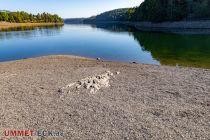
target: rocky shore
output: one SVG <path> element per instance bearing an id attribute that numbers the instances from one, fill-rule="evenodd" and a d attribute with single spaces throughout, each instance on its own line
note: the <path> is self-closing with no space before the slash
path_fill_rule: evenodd
<path id="1" fill-rule="evenodd" d="M 165 22 L 156 23 L 150 22 L 142 22 L 120 21 L 116 21 L 96 22 L 88 22 L 83 24 L 86 24 L 107 24 L 118 24 L 127 25 L 141 31 L 146 31 L 163 32 L 170 32 L 177 33 L 202 34 L 210 34 L 210 20 L 204 20 L 202 21 L 183 21 Z"/>
<path id="2" fill-rule="evenodd" d="M 187 33 L 192 33 L 201 34 L 199 33 L 205 34 L 209 34 L 210 32 L 210 20 L 205 20 L 207 21 L 184 21 L 166 22 L 159 23 L 145 22 L 122 22 L 122 24 L 128 25 L 134 27 L 139 30 L 144 31 L 153 31 L 166 32 L 170 32 Z"/>
<path id="3" fill-rule="evenodd" d="M 9 138 L 2 133 L 7 130 L 31 130 L 35 131 L 42 130 L 62 132 L 63 136 L 55 137 L 50 136 L 45 139 L 130 139 L 210 139 L 210 70 L 204 69 L 176 67 L 112 62 L 103 61 L 70 56 L 48 56 L 43 57 L 0 63 L 0 138 L 5 139 Z M 32 137 L 25 137 L 21 139 L 38 139 L 37 135 Z"/>

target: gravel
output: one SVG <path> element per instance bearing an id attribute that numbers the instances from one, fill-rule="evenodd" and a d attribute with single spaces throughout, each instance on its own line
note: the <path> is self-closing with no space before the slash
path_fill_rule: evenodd
<path id="1" fill-rule="evenodd" d="M 208 140 L 210 137 L 210 70 L 204 69 L 176 67 L 110 62 L 104 62 L 95 60 L 76 57 L 62 56 L 50 56 L 9 62 L 0 62 L 0 137 L 5 138 L 2 133 L 6 130 L 45 130 L 62 131 L 64 136 L 59 138 L 53 137 L 47 137 L 46 139 L 105 139 L 109 140 L 134 139 L 144 139 L 148 140 L 153 139 L 172 139 L 176 140 L 181 139 L 195 139 Z M 109 76 L 108 87 L 103 86 L 94 94 L 90 94 L 90 89 L 84 88 L 83 83 L 79 89 L 69 86 L 66 91 L 72 92 L 63 92 L 62 88 L 72 83 L 79 81 L 86 81 L 87 76 L 91 79 L 98 75 L 105 74 L 108 70 L 115 75 Z M 37 139 L 36 138 L 24 138 L 22 139 Z"/>

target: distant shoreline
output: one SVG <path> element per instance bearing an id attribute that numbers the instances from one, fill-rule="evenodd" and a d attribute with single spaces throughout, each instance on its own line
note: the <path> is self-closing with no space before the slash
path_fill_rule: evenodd
<path id="1" fill-rule="evenodd" d="M 44 26 L 59 25 L 64 25 L 64 23 L 14 23 L 4 22 L 0 22 L 0 30 L 8 29 L 13 28 L 20 27 L 24 27 L 39 26 Z"/>
<path id="2" fill-rule="evenodd" d="M 170 32 L 184 32 L 189 33 L 187 32 L 196 33 L 210 33 L 210 20 L 206 21 L 183 21 L 165 22 L 160 23 L 144 22 L 122 22 L 122 24 L 128 25 L 133 27 L 139 30 L 144 31 L 153 31 Z"/>
<path id="3" fill-rule="evenodd" d="M 103 24 L 113 23 L 127 25 L 141 31 L 146 31 L 163 32 L 169 32 L 186 33 L 199 33 L 210 34 L 210 20 L 205 20 L 203 21 L 182 21 L 164 22 L 159 23 L 147 22 L 142 22 L 124 21 L 98 21 L 83 23 L 86 24 L 100 24 L 105 23 Z"/>

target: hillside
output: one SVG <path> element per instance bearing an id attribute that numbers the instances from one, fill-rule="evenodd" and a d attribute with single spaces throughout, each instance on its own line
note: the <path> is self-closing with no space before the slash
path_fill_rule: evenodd
<path id="1" fill-rule="evenodd" d="M 93 22 L 97 22 L 112 21 L 126 21 L 130 20 L 130 19 L 134 12 L 134 9 L 132 8 L 125 8 L 121 9 L 118 9 L 106 12 L 103 13 L 96 16 L 95 16 L 85 19 L 84 20 L 85 23 Z"/>
<path id="2" fill-rule="evenodd" d="M 68 24 L 82 24 L 84 19 L 86 18 L 67 18 L 69 19 L 64 19 L 64 22 Z"/>
<path id="3" fill-rule="evenodd" d="M 133 8 L 128 8 L 118 9 L 106 12 L 96 16 L 94 16 L 84 20 L 87 24 L 89 22 L 120 21 L 146 21 L 155 22 L 176 21 L 181 21 L 210 20 L 210 0 L 146 0 L 140 4 L 140 6 Z"/>
<path id="4" fill-rule="evenodd" d="M 156 22 L 173 21 L 190 20 L 188 21 L 195 20 L 205 20 L 210 19 L 210 0 L 145 0 L 140 6 L 135 9 L 135 13 L 132 16 L 132 20 L 137 21 L 149 21 Z"/>

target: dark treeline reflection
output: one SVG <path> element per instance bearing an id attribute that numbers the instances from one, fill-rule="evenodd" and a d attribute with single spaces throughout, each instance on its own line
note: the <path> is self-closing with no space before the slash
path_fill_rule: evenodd
<path id="1" fill-rule="evenodd" d="M 13 37 L 18 38 L 24 38 L 26 39 L 31 38 L 37 36 L 51 36 L 59 34 L 62 28 L 62 25 L 55 25 L 51 26 L 33 26 L 21 27 L 17 27 L 5 29 L 0 30 L 0 40 L 8 39 L 12 39 Z M 31 31 L 32 30 L 34 31 Z"/>
<path id="2" fill-rule="evenodd" d="M 94 30 L 91 29 L 85 30 L 79 26 L 64 25 L 67 27 L 62 28 L 62 26 L 34 27 L 24 27 L 13 29 L 8 30 L 0 33 L 0 47 L 1 51 L 0 60 L 4 61 L 7 60 L 14 60 L 23 58 L 53 54 L 65 54 L 78 55 L 92 57 L 98 57 L 105 58 L 109 60 L 135 61 L 139 62 L 152 64 L 173 65 L 188 66 L 195 67 L 210 68 L 210 35 L 191 35 L 151 32 L 140 32 L 131 27 L 117 24 L 97 24 L 91 26 Z M 38 39 L 32 39 L 30 38 L 39 37 Z M 68 27 L 72 27 L 74 30 L 69 29 Z M 31 39 L 30 42 L 26 39 Z M 25 39 L 27 40 L 18 40 L 20 39 Z M 30 47 L 25 44 L 28 43 Z M 56 38 L 51 38 L 52 36 Z"/>
<path id="3" fill-rule="evenodd" d="M 133 34 L 135 39 L 138 41 L 142 48 L 146 51 L 150 51 L 153 57 L 157 60 L 162 64 L 167 65 L 175 65 L 188 66 L 197 67 L 210 68 L 210 35 L 184 35 L 174 34 L 154 33 L 150 33 L 142 32 L 144 33 L 134 32 Z"/>
<path id="4" fill-rule="evenodd" d="M 153 58 L 158 61 L 161 63 L 159 64 L 168 65 L 175 65 L 186 66 L 195 67 L 210 68 L 210 35 L 200 35 L 190 34 L 192 35 L 180 34 L 161 33 L 155 32 L 140 32 L 130 27 L 113 24 L 109 24 L 103 25 L 104 24 L 99 24 L 97 25 L 92 25 L 92 27 L 102 28 L 102 29 L 111 31 L 112 32 L 129 32 L 139 44 L 142 50 L 150 52 Z"/>
<path id="5" fill-rule="evenodd" d="M 105 23 L 107 24 L 102 23 L 98 23 L 96 24 L 88 24 L 93 28 L 98 28 L 103 29 L 107 31 L 114 32 L 132 32 L 136 30 L 132 27 L 128 27 L 130 26 L 120 24 L 120 25 L 116 23 Z"/>

